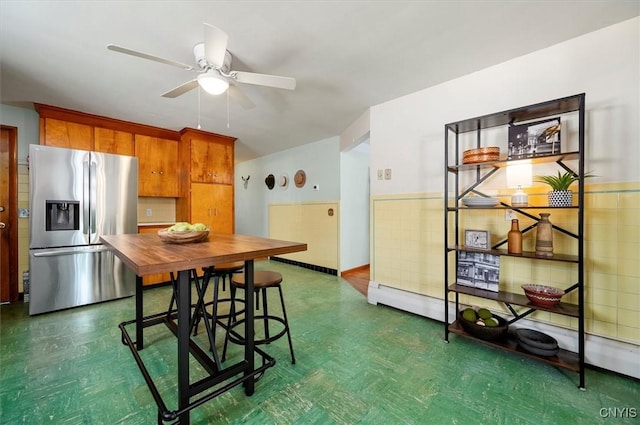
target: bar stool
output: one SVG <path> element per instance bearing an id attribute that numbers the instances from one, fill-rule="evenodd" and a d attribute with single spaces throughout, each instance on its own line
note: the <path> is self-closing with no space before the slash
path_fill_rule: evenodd
<path id="1" fill-rule="evenodd" d="M 279 272 L 259 270 L 254 272 L 254 289 L 256 296 L 256 310 L 259 310 L 259 306 L 260 292 L 262 295 L 262 314 L 254 316 L 254 320 L 262 320 L 264 325 L 264 338 L 253 342 L 256 345 L 268 344 L 287 334 L 291 357 L 291 363 L 295 365 L 295 359 L 290 332 L 281 285 L 282 280 L 282 276 Z M 245 322 L 244 318 L 231 323 L 231 317 L 229 315 L 227 325 L 226 334 L 222 357 L 222 361 L 225 360 L 228 341 L 238 344 L 245 345 L 245 338 L 232 330 Z M 268 288 L 278 288 L 282 310 L 282 317 L 270 315 L 268 311 L 267 292 Z M 245 290 L 245 277 L 243 273 L 242 275 L 234 275 L 232 278 L 232 287 Z M 269 320 L 278 322 L 283 325 L 283 329 L 275 335 L 270 336 L 269 325 Z M 236 301 L 244 302 L 244 300 L 237 300 L 235 290 L 232 294 L 232 304 Z"/>
<path id="2" fill-rule="evenodd" d="M 242 272 L 244 267 L 244 262 L 238 261 L 236 262 L 224 263 L 209 267 L 203 268 L 204 274 L 202 278 L 202 288 L 203 300 L 212 276 L 214 280 L 213 296 L 211 302 L 206 302 L 202 301 L 203 308 L 196 307 L 194 312 L 195 318 L 193 325 L 193 336 L 197 334 L 199 322 L 205 316 L 211 320 L 212 344 L 211 351 L 215 345 L 215 329 L 218 322 L 224 327 L 227 326 L 220 320 L 232 317 L 234 318 L 243 311 L 235 312 L 235 303 L 233 301 L 235 297 L 235 288 L 231 282 L 232 276 L 236 273 Z M 219 283 L 221 278 L 223 283 L 223 292 L 225 289 L 225 282 L 228 277 L 229 281 L 230 293 L 230 298 L 219 298 Z M 229 302 L 230 306 L 229 313 L 218 315 L 218 310 L 219 304 L 225 302 Z M 205 309 L 210 305 L 212 309 L 212 313 L 208 314 Z"/>

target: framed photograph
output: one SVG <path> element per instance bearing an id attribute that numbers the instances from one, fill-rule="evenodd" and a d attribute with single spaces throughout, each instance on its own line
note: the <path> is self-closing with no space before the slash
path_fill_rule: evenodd
<path id="1" fill-rule="evenodd" d="M 500 256 L 481 252 L 472 252 L 462 251 L 458 253 L 457 283 L 461 285 L 469 286 L 494 292 L 499 292 L 499 278 Z"/>
<path id="2" fill-rule="evenodd" d="M 556 154 L 561 152 L 561 143 L 560 130 L 561 128 L 560 117 L 551 119 L 519 125 L 512 125 L 509 127 L 508 154 L 508 159 L 513 160 Z"/>
<path id="3" fill-rule="evenodd" d="M 465 246 L 469 248 L 482 249 L 490 249 L 490 237 L 488 231 L 480 230 L 465 230 Z"/>

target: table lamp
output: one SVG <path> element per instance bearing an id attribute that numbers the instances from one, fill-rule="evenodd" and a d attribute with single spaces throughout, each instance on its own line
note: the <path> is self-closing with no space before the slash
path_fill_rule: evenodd
<path id="1" fill-rule="evenodd" d="M 507 165 L 506 176 L 508 188 L 518 188 L 513 194 L 511 198 L 511 206 L 516 207 L 524 207 L 528 206 L 528 195 L 521 189 L 524 187 L 528 187 L 532 185 L 532 165 L 530 161 L 519 161 L 519 162 Z"/>

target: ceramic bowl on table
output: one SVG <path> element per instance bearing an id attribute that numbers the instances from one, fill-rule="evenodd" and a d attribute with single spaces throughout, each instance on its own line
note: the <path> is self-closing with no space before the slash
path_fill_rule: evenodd
<path id="1" fill-rule="evenodd" d="M 546 307 L 552 307 L 558 304 L 565 293 L 563 290 L 545 285 L 533 284 L 521 285 L 528 299 L 535 305 Z"/>

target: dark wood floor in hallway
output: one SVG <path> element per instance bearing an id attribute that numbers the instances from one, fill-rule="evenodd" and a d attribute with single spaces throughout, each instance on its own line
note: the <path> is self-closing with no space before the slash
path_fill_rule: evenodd
<path id="1" fill-rule="evenodd" d="M 368 288 L 370 277 L 370 265 L 365 265 L 343 272 L 340 276 L 366 297 L 368 294 Z"/>

